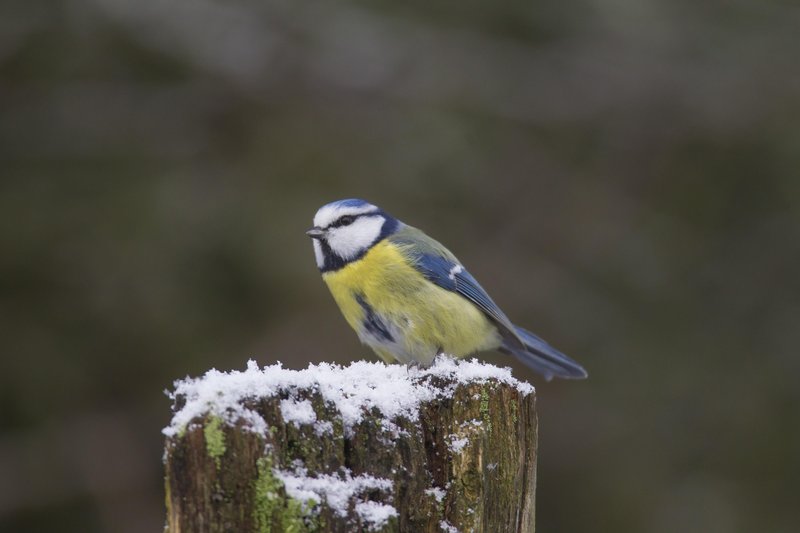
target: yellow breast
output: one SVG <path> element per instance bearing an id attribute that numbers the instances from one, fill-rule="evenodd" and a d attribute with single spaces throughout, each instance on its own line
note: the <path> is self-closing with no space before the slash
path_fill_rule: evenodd
<path id="1" fill-rule="evenodd" d="M 497 348 L 501 341 L 493 324 L 483 313 L 464 297 L 435 285 L 415 269 L 402 247 L 385 240 L 374 246 L 359 260 L 353 262 L 336 271 L 324 273 L 323 277 L 346 320 L 364 342 L 368 344 L 385 360 L 395 359 L 405 363 L 414 362 L 429 365 L 438 351 L 460 357 L 479 351 Z M 386 327 L 391 337 L 391 341 L 370 335 L 364 324 L 366 316 L 365 302 Z"/>

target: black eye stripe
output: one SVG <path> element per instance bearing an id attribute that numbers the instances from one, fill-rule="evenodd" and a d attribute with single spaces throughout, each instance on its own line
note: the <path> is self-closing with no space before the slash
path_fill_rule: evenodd
<path id="1" fill-rule="evenodd" d="M 358 215 L 344 215 L 329 225 L 329 228 L 335 228 L 352 224 L 358 217 Z"/>

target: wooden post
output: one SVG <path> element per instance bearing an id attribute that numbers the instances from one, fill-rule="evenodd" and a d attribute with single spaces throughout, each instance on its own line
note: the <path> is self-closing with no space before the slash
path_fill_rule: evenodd
<path id="1" fill-rule="evenodd" d="M 167 529 L 168 533 L 235 532 L 373 531 L 426 532 L 534 532 L 537 426 L 534 388 L 513 379 L 507 370 L 475 362 L 454 362 L 446 359 L 427 370 L 360 362 L 345 368 L 322 364 L 298 372 L 275 366 L 258 369 L 253 362 L 246 371 L 227 374 L 210 371 L 204 378 L 175 382 L 173 423 L 165 431 Z"/>

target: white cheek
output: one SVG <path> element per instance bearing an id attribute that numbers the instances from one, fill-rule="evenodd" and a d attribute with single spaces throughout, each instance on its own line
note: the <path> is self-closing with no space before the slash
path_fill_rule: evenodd
<path id="1" fill-rule="evenodd" d="M 334 252 L 340 257 L 345 260 L 352 259 L 372 244 L 379 237 L 385 218 L 378 216 L 373 217 L 362 217 L 356 220 L 353 224 L 335 229 L 330 232 L 328 238 L 328 242 Z"/>
<path id="2" fill-rule="evenodd" d="M 324 257 L 320 243 L 316 240 L 312 240 L 313 245 L 315 257 L 318 268 L 322 269 L 324 266 Z"/>

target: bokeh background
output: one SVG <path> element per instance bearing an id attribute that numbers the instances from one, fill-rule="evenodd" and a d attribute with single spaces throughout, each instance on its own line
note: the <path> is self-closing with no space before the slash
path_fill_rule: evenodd
<path id="1" fill-rule="evenodd" d="M 591 373 L 588 381 L 544 383 L 506 358 L 486 356 L 538 385 L 541 444 L 537 528 L 545 532 L 790 532 L 800 523 L 800 280 L 800 7 L 785 0 L 658 0 L 321 2 L 222 0 L 5 0 L 0 9 L 0 531 L 153 532 L 163 528 L 162 435 L 171 407 L 163 392 L 174 379 L 217 369 L 243 368 L 248 358 L 300 368 L 309 363 L 372 357 L 345 324 L 316 271 L 305 230 L 319 205 L 343 197 L 365 197 L 449 245 L 511 317 L 582 362 Z"/>

